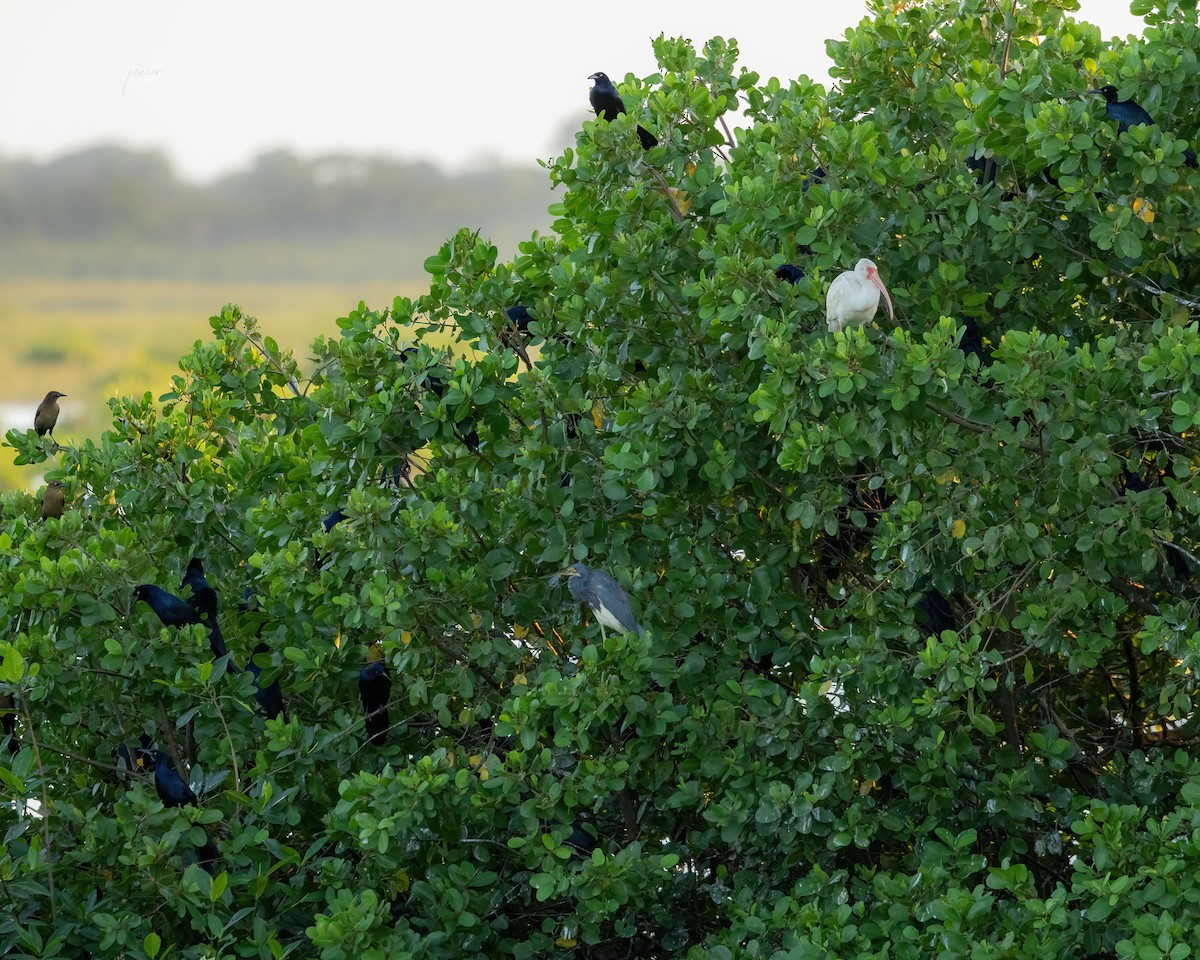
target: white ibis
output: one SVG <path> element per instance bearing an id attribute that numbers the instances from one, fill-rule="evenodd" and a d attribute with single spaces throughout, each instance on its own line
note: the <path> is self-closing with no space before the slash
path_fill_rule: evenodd
<path id="1" fill-rule="evenodd" d="M 881 292 L 885 300 L 890 318 L 894 323 L 895 317 L 889 293 L 879 276 L 876 264 L 871 260 L 864 258 L 859 260 L 854 270 L 843 272 L 833 280 L 828 291 L 826 309 L 828 331 L 835 332 L 842 329 L 848 324 L 864 324 L 870 321 L 876 313 Z"/>

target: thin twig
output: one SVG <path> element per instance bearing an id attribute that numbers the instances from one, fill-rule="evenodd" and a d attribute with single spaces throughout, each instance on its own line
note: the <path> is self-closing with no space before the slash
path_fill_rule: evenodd
<path id="1" fill-rule="evenodd" d="M 1012 30 L 1008 30 L 1006 36 L 1001 65 L 1001 80 L 1003 81 L 1007 74 L 1013 34 Z M 1018 4 L 1018 0 L 1013 0 L 1011 8 L 1010 16 L 1015 20 Z"/>
<path id="2" fill-rule="evenodd" d="M 1172 548 L 1187 558 L 1200 568 L 1200 559 L 1176 543 L 1151 535 L 1151 539 L 1160 546 Z"/>
<path id="3" fill-rule="evenodd" d="M 240 781 L 240 771 L 235 748 L 223 712 L 220 707 L 219 700 L 210 687 L 210 697 L 216 709 L 227 739 L 229 746 L 233 768 L 236 790 L 240 793 L 242 789 Z"/>
<path id="4" fill-rule="evenodd" d="M 992 425 L 968 419 L 943 407 L 931 400 L 926 400 L 925 404 L 928 409 L 942 417 L 979 434 L 987 434 L 994 431 Z M 1044 454 L 1044 449 L 1039 445 L 1027 440 L 1022 440 L 1017 442 L 1021 448 L 1040 455 Z"/>

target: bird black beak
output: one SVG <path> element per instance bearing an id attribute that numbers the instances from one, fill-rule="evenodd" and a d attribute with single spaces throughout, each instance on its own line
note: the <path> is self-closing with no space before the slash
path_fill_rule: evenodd
<path id="1" fill-rule="evenodd" d="M 574 567 L 570 567 L 550 575 L 546 578 L 549 586 L 554 587 L 558 586 L 562 579 L 571 577 L 577 575 Z"/>

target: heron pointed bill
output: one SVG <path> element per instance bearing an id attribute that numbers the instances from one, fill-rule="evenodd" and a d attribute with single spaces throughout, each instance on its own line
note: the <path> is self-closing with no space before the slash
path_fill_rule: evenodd
<path id="1" fill-rule="evenodd" d="M 546 577 L 549 586 L 556 587 L 565 578 L 569 580 L 571 577 L 578 576 L 579 572 L 573 565 Z"/>

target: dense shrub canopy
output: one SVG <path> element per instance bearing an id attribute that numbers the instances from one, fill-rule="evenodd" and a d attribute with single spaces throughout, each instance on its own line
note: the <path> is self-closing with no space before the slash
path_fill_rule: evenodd
<path id="1" fill-rule="evenodd" d="M 554 229 L 502 264 L 490 243 L 463 231 L 429 259 L 429 295 L 350 313 L 318 344 L 310 378 L 234 307 L 226 308 L 160 400 L 118 398 L 104 439 L 61 449 L 14 430 L 8 444 L 68 483 L 68 513 L 43 523 L 29 494 L 3 499 L 0 691 L 12 693 L 15 753 L 3 755 L 2 946 L 6 956 L 641 957 L 1193 957 L 1200 915 L 1200 714 L 1197 709 L 1200 416 L 1200 217 L 1184 149 L 1196 132 L 1196 3 L 1141 1 L 1146 36 L 1109 43 L 1055 2 L 878 4 L 875 17 L 833 44 L 836 85 L 766 82 L 737 66 L 734 42 L 656 41 L 659 74 L 620 82 L 629 114 L 584 124 L 575 147 L 549 167 L 560 194 Z M 287 702 L 286 719 L 256 714 L 254 678 L 213 657 L 204 625 L 165 629 L 130 593 L 143 581 L 173 589 L 194 554 L 221 595 L 221 628 L 237 666 L 263 641 Z M 878 261 L 900 320 L 825 333 L 823 291 L 862 255 Z M 574 559 L 607 570 L 629 590 L 644 635 L 607 634 L 547 577 Z M 115 762 L 143 733 L 188 769 L 201 805 L 163 809 L 149 778 Z M 357 675 L 368 658 L 383 657 L 392 678 L 387 743 L 366 743 Z M 1118 134 L 1090 89 L 1109 82 L 1159 121 Z M 530 364 L 518 357 L 504 309 L 529 307 Z M 204 827 L 221 853 L 206 871 L 195 859 Z M 774 275 L 788 261 L 807 274 L 792 286 Z M 638 121 L 661 141 L 643 152 Z"/>

